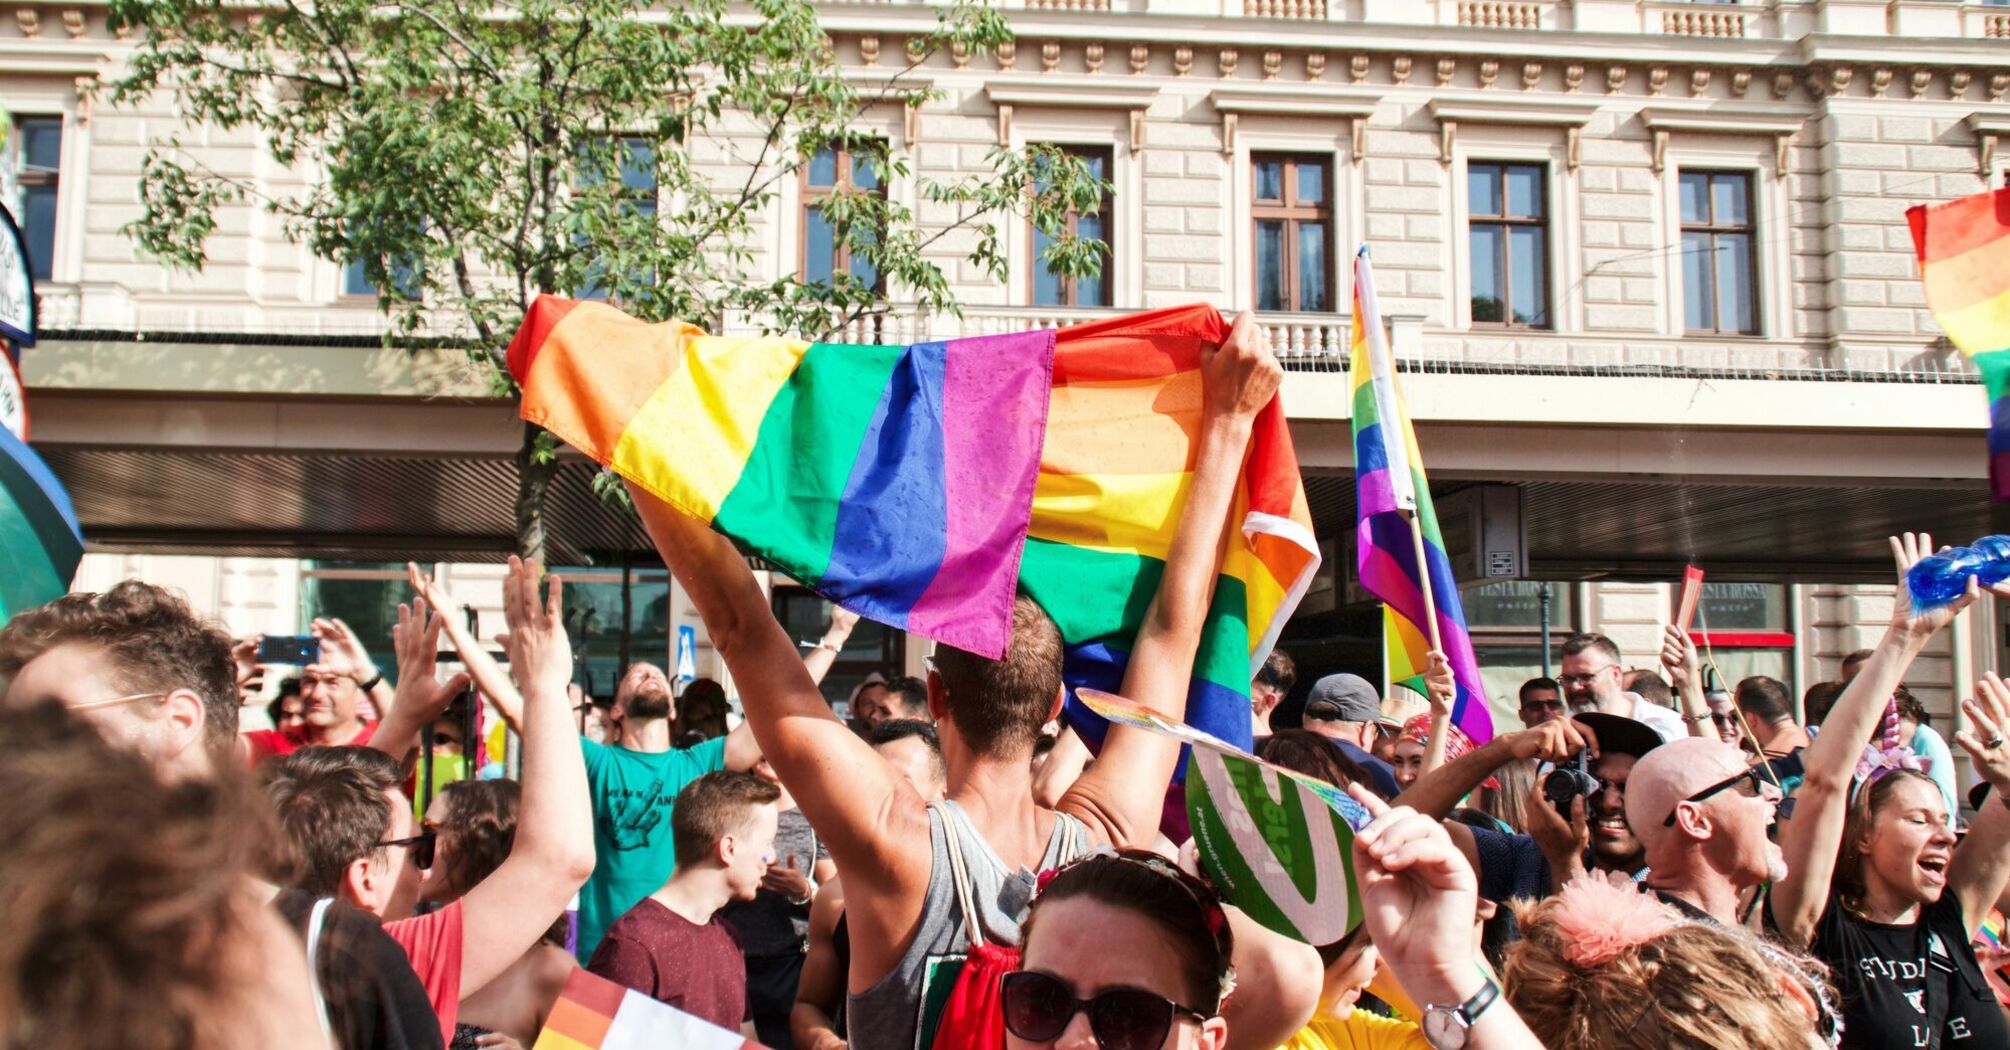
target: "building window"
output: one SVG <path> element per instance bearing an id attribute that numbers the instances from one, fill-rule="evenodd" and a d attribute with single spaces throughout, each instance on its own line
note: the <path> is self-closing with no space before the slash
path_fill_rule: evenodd
<path id="1" fill-rule="evenodd" d="M 1105 246 L 1100 273 L 1095 277 L 1066 277 L 1051 271 L 1046 260 L 1047 247 L 1055 241 L 1036 227 L 1032 229 L 1032 298 L 1034 306 L 1066 306 L 1099 307 L 1112 305 L 1111 279 L 1115 264 L 1114 251 L 1109 249 L 1115 242 L 1111 221 L 1113 211 L 1111 195 L 1106 191 L 1099 208 L 1086 214 L 1070 210 L 1065 218 L 1065 229 L 1081 240 L 1102 242 Z M 1091 177 L 1108 182 L 1112 168 L 1112 153 L 1108 147 L 1058 146 L 1061 152 L 1080 161 Z"/>
<path id="2" fill-rule="evenodd" d="M 394 295 L 404 299 L 418 299 L 422 293 L 421 261 L 415 257 L 408 256 L 390 260 L 388 269 Z M 341 294 L 346 297 L 367 297 L 375 300 L 379 295 L 379 286 L 371 280 L 361 259 L 354 259 L 344 267 Z"/>
<path id="3" fill-rule="evenodd" d="M 875 672 L 888 679 L 905 674 L 905 633 L 861 618 L 821 684 L 822 695 L 833 704 L 848 699 L 853 689 Z M 771 603 L 776 616 L 792 639 L 820 639 L 829 623 L 831 604 L 811 590 L 798 586 L 781 585 L 774 588 Z"/>
<path id="4" fill-rule="evenodd" d="M 669 574 L 662 569 L 615 571 L 600 567 L 557 569 L 564 578 L 566 625 L 572 642 L 577 683 L 591 696 L 611 697 L 626 667 L 636 661 L 660 663 L 674 678 Z"/>
<path id="5" fill-rule="evenodd" d="M 19 188 L 19 201 L 13 202 L 25 240 L 31 274 L 36 281 L 52 279 L 62 148 L 63 122 L 61 117 L 22 117 L 17 120 L 14 129 L 15 152 L 12 158 L 15 181 Z"/>
<path id="6" fill-rule="evenodd" d="M 612 157 L 620 181 L 619 206 L 624 215 L 657 216 L 659 190 L 653 145 L 645 139 L 629 137 L 613 140 L 616 154 Z M 604 148 L 610 140 L 600 139 L 581 144 L 580 183 L 588 188 L 603 185 L 606 170 L 597 166 L 605 162 L 592 155 L 593 151 Z M 588 267 L 584 285 L 575 291 L 575 298 L 605 300 L 609 290 L 603 286 L 604 264 L 596 263 Z M 647 284 L 647 280 L 637 280 L 637 284 Z"/>
<path id="7" fill-rule="evenodd" d="M 1783 584 L 1744 582 L 1705 582 L 1696 623 L 1690 627 L 1705 665 L 1706 677 L 1717 689 L 1732 690 L 1740 679 L 1753 675 L 1764 675 L 1780 680 L 1796 696 L 1793 662 L 1794 635 L 1789 614 L 1789 589 Z"/>
<path id="8" fill-rule="evenodd" d="M 1546 662 L 1541 643 L 1543 581 L 1503 580 L 1462 588 L 1460 596 L 1479 668 L 1497 713 L 1505 712 L 1510 720 L 1503 724 L 1513 726 L 1521 684 L 1529 679 L 1554 673 L 1561 658 L 1557 651 L 1573 630 L 1575 589 L 1569 582 L 1550 583 L 1549 619 L 1551 652 Z"/>
<path id="9" fill-rule="evenodd" d="M 1468 210 L 1472 280 L 1470 296 L 1471 318 L 1474 324 L 1532 328 L 1550 328 L 1546 187 L 1546 171 L 1543 165 L 1476 162 L 1468 164 Z"/>
<path id="10" fill-rule="evenodd" d="M 396 623 L 399 603 L 410 600 L 410 587 L 403 563 L 312 561 L 304 563 L 300 585 L 300 622 L 304 627 L 316 618 L 342 619 L 369 654 L 374 664 L 395 679 L 396 662 L 391 632 Z"/>
<path id="11" fill-rule="evenodd" d="M 1679 191 L 1686 330 L 1691 332 L 1758 335 L 1757 295 L 1751 179 L 1750 173 L 1686 171 L 1679 176 Z"/>
<path id="12" fill-rule="evenodd" d="M 1256 309 L 1266 311 L 1323 312 L 1333 310 L 1333 238 L 1330 168 L 1328 162 L 1318 158 L 1260 154 L 1252 157 Z"/>
<path id="13" fill-rule="evenodd" d="M 829 285 L 837 273 L 846 273 L 875 292 L 883 291 L 882 277 L 869 260 L 855 253 L 849 231 L 839 228 L 842 223 L 826 218 L 826 205 L 832 196 L 844 192 L 862 192 L 884 197 L 886 191 L 875 162 L 884 159 L 884 145 L 871 139 L 848 145 L 833 145 L 820 148 L 800 170 L 802 207 L 800 279 L 808 283 Z M 875 230 L 862 231 L 870 244 L 875 239 Z"/>

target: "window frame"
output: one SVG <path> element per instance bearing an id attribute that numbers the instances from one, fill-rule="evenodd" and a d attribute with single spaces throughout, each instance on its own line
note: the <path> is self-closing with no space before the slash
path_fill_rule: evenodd
<path id="1" fill-rule="evenodd" d="M 45 260 L 28 259 L 31 278 L 37 282 L 51 282 L 55 278 L 57 257 L 61 241 L 62 167 L 64 148 L 68 143 L 70 132 L 65 116 L 60 113 L 14 113 L 10 134 L 7 162 L 11 169 L 15 199 L 8 202 L 10 210 L 17 213 L 25 250 L 34 240 L 28 225 L 29 218 L 25 204 L 29 189 L 47 187 L 52 195 L 55 207 L 51 217 L 52 226 L 49 239 L 49 258 Z M 53 124 L 57 134 L 57 163 L 53 168 L 28 164 L 26 148 L 27 127 L 31 124 Z"/>
<path id="2" fill-rule="evenodd" d="M 1097 215 L 1105 221 L 1104 236 L 1099 240 L 1106 245 L 1103 268 L 1096 279 L 1100 286 L 1102 305 L 1087 307 L 1091 309 L 1115 308 L 1114 281 L 1119 240 L 1114 204 L 1116 151 L 1113 145 L 1049 142 L 1045 144 L 1073 157 L 1096 157 L 1104 162 L 1102 180 L 1111 185 L 1104 193 Z M 1027 304 L 1035 308 L 1056 309 L 1082 308 L 1078 286 L 1084 277 L 1056 277 L 1062 286 L 1061 303 L 1042 303 L 1038 302 L 1038 284 L 1044 265 L 1038 248 L 1040 233 L 1029 218 L 1026 224 L 1028 239 Z M 1065 218 L 1066 233 L 1077 235 L 1080 213 L 1070 209 Z"/>
<path id="3" fill-rule="evenodd" d="M 852 177 L 855 167 L 854 155 L 863 146 L 878 150 L 883 160 L 890 155 L 890 144 L 876 136 L 861 136 L 844 141 L 831 143 L 824 147 L 834 151 L 836 170 L 835 182 L 827 187 L 811 182 L 811 163 L 805 162 L 798 167 L 797 239 L 797 279 L 806 284 L 817 284 L 807 274 L 810 211 L 835 194 L 857 189 Z M 842 238 L 834 236 L 831 272 L 852 274 L 850 245 Z M 887 279 L 883 270 L 875 268 L 872 291 L 879 299 L 886 296 Z M 888 199 L 887 178 L 882 174 L 876 187 L 868 192 L 884 201 Z"/>
<path id="4" fill-rule="evenodd" d="M 650 163 L 646 170 L 651 178 L 648 187 L 629 186 L 626 180 L 627 164 L 617 161 L 615 177 L 622 180 L 622 191 L 619 196 L 620 201 L 646 201 L 649 213 L 660 225 L 661 209 L 661 186 L 655 175 L 656 146 L 646 136 L 632 133 L 607 133 L 580 137 L 587 140 L 601 140 L 623 145 L 640 144 L 647 148 Z M 573 298 L 610 303 L 609 290 L 589 275 L 585 286 L 571 289 L 569 293 Z M 566 189 L 568 193 L 577 193 L 579 183 L 575 182 Z"/>
<path id="5" fill-rule="evenodd" d="M 1746 239 L 1746 293 L 1750 298 L 1751 328 L 1725 328 L 1716 268 L 1711 266 L 1710 305 L 1714 327 L 1692 328 L 1688 323 L 1689 288 L 1684 267 L 1677 267 L 1678 278 L 1681 282 L 1682 328 L 1684 335 L 1757 337 L 1764 333 L 1758 231 L 1758 172 L 1743 168 L 1685 167 L 1677 170 L 1675 179 L 1677 243 L 1682 244 L 1691 232 L 1710 235 L 1713 259 L 1720 234 L 1742 234 Z M 1735 176 L 1743 179 L 1746 221 L 1743 225 L 1717 223 L 1714 187 L 1718 177 Z M 1699 224 L 1687 222 L 1682 213 L 1682 180 L 1690 176 L 1704 176 L 1710 222 Z"/>
<path id="6" fill-rule="evenodd" d="M 1250 277 L 1251 302 L 1258 311 L 1332 314 L 1338 312 L 1337 245 L 1334 170 L 1331 156 L 1310 152 L 1265 150 L 1248 153 L 1250 222 L 1252 262 Z M 1301 301 L 1298 260 L 1300 222 L 1317 221 L 1325 225 L 1327 305 L 1322 309 L 1306 308 Z M 1263 307 L 1260 296 L 1260 227 L 1266 221 L 1284 222 L 1283 257 L 1280 271 L 1284 303 L 1276 309 Z M 1297 173 L 1300 166 L 1311 166 L 1322 170 L 1325 189 L 1323 202 L 1317 206 L 1300 203 L 1297 194 Z M 1257 165 L 1274 161 L 1284 165 L 1280 188 L 1283 197 L 1273 201 L 1258 197 Z"/>
<path id="7" fill-rule="evenodd" d="M 1455 191 L 1465 193 L 1466 245 L 1469 272 L 1466 291 L 1467 320 L 1470 327 L 1493 330 L 1540 331 L 1559 331 L 1555 297 L 1555 269 L 1556 241 L 1550 220 L 1553 210 L 1551 165 L 1547 160 L 1470 158 L 1465 161 L 1463 185 Z M 1513 227 L 1537 228 L 1543 231 L 1542 286 L 1542 323 L 1521 323 L 1513 320 L 1514 275 L 1511 266 L 1512 254 L 1507 230 Z M 1507 175 L 1511 168 L 1530 168 L 1538 172 L 1540 180 L 1536 196 L 1542 207 L 1542 215 L 1534 218 L 1510 216 L 1505 214 L 1480 215 L 1471 208 L 1471 182 L 1475 169 L 1496 169 L 1502 210 L 1508 208 Z M 1483 224 L 1502 228 L 1501 254 L 1495 261 L 1502 278 L 1502 321 L 1482 321 L 1473 316 L 1474 282 L 1478 267 L 1471 243 L 1475 227 Z"/>

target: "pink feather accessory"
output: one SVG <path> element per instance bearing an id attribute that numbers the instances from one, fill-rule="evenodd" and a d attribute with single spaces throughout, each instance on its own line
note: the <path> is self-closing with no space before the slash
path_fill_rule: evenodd
<path id="1" fill-rule="evenodd" d="M 1568 961 L 1582 968 L 1600 968 L 1626 952 L 1669 933 L 1684 922 L 1678 914 L 1649 895 L 1631 886 L 1616 886 L 1601 877 L 1586 875 L 1573 880 L 1557 895 L 1558 903 L 1549 916 L 1563 945 L 1562 953 Z"/>

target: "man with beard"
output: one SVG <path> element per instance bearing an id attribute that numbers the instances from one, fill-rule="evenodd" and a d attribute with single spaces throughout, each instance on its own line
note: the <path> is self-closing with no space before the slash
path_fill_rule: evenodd
<path id="1" fill-rule="evenodd" d="M 1600 712 L 1644 723 L 1664 740 L 1674 740 L 1690 735 L 1677 711 L 1653 703 L 1623 687 L 1623 669 L 1618 648 L 1609 638 L 1595 634 L 1577 634 L 1563 642 L 1560 670 L 1557 680 L 1573 713 Z"/>
<path id="2" fill-rule="evenodd" d="M 1641 840 L 1629 818 L 1628 794 L 1636 764 L 1663 746 L 1662 739 L 1653 728 L 1632 719 L 1596 712 L 1574 715 L 1574 721 L 1592 730 L 1598 742 L 1598 754 L 1591 764 L 1590 772 L 1599 787 L 1586 802 L 1589 839 L 1588 868 L 1598 872 L 1619 872 L 1636 876 L 1646 863 Z"/>
<path id="3" fill-rule="evenodd" d="M 1627 821 L 1646 853 L 1648 887 L 1665 902 L 1694 918 L 1706 918 L 1724 926 L 1736 925 L 1741 892 L 1786 877 L 1782 850 L 1767 838 L 1782 794 L 1765 776 L 1763 767 L 1748 765 L 1743 752 L 1719 740 L 1692 738 L 1670 743 L 1641 758 L 1631 771 L 1626 799 Z"/>
<path id="4" fill-rule="evenodd" d="M 582 742 L 594 817 L 597 865 L 579 895 L 577 956 L 590 961 L 608 926 L 647 896 L 663 886 L 676 866 L 670 816 L 676 796 L 687 784 L 707 773 L 721 770 L 750 771 L 762 756 L 747 723 L 727 734 L 681 750 L 671 747 L 675 705 L 669 680 L 660 666 L 644 662 L 629 666 L 617 687 L 614 708 L 619 717 L 618 742 L 605 745 L 586 738 Z"/>

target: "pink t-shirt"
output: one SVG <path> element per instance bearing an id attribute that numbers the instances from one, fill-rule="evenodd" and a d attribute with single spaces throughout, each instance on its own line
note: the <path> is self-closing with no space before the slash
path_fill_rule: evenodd
<path id="1" fill-rule="evenodd" d="M 242 734 L 249 747 L 251 764 L 256 765 L 271 758 L 288 755 L 301 748 L 311 746 L 314 742 L 308 739 L 303 728 L 295 726 L 284 730 L 268 729 L 251 731 Z M 367 747 L 380 723 L 366 720 L 357 736 L 339 746 Z"/>
<path id="2" fill-rule="evenodd" d="M 463 914 L 461 902 L 456 899 L 437 912 L 385 924 L 385 932 L 403 948 L 439 1019 L 444 1043 L 451 1044 L 457 1021 L 461 986 L 463 947 Z"/>

